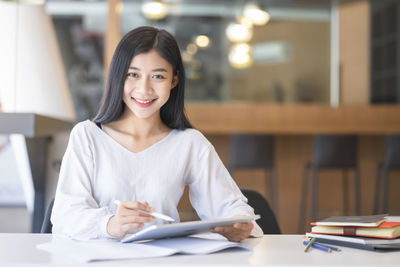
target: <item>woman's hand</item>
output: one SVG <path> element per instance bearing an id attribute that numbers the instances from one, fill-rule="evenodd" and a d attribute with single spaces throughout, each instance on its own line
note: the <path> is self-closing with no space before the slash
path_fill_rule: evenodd
<path id="1" fill-rule="evenodd" d="M 149 206 L 147 202 L 142 203 L 135 201 L 124 201 L 119 204 L 115 215 L 110 218 L 107 224 L 107 232 L 112 236 L 119 239 L 123 237 L 130 230 L 141 228 L 145 225 L 144 224 L 152 221 L 155 219 L 153 216 L 139 212 L 141 210 L 149 212 L 153 212 L 155 210 Z"/>
<path id="2" fill-rule="evenodd" d="M 254 226 L 252 222 L 248 222 L 246 223 L 236 223 L 232 226 L 228 226 L 218 227 L 212 228 L 210 231 L 214 233 L 218 233 L 226 237 L 229 241 L 238 242 L 242 241 L 244 239 L 248 238 Z"/>

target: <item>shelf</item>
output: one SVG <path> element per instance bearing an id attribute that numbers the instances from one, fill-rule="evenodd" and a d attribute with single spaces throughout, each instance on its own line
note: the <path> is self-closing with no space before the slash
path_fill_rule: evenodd
<path id="1" fill-rule="evenodd" d="M 12 113 L 0 112 L 0 134 L 22 134 L 27 137 L 49 136 L 59 132 L 71 130 L 73 126 L 73 122 L 50 117 L 32 113 Z"/>
<path id="2" fill-rule="evenodd" d="M 186 106 L 188 117 L 194 127 L 206 134 L 228 134 L 240 132 L 245 133 L 288 134 L 313 134 L 320 133 L 343 134 L 374 134 L 379 135 L 391 133 L 400 133 L 400 105 L 373 105 L 351 106 L 344 106 L 336 108 L 325 105 L 277 105 L 242 103 L 223 104 L 219 103 L 188 103 Z"/>

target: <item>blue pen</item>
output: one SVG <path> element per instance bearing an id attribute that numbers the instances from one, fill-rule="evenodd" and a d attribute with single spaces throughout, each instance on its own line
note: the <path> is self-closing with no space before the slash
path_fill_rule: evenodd
<path id="1" fill-rule="evenodd" d="M 316 249 L 323 250 L 321 251 L 330 252 L 328 253 L 332 252 L 332 247 L 326 246 L 315 242 L 311 244 L 312 247 Z M 308 245 L 310 242 L 305 240 L 304 242 L 303 240 L 303 244 L 305 245 Z"/>
<path id="2" fill-rule="evenodd" d="M 338 251 L 338 252 L 342 250 L 339 248 L 324 244 L 322 245 L 326 247 L 329 248 L 334 251 Z M 318 243 L 319 244 L 321 245 L 322 244 Z"/>
<path id="3" fill-rule="evenodd" d="M 341 251 L 341 249 L 336 247 L 331 246 L 324 244 L 322 245 L 324 246 L 331 249 L 332 250 L 337 251 Z"/>

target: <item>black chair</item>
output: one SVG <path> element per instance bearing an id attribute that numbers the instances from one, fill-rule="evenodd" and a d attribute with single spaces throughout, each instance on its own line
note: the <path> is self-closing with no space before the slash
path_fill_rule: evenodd
<path id="1" fill-rule="evenodd" d="M 384 161 L 379 164 L 377 168 L 376 183 L 375 189 L 374 212 L 376 214 L 381 213 L 379 212 L 388 213 L 388 173 L 390 169 L 400 169 L 400 135 L 388 135 L 385 139 L 385 150 Z M 381 187 L 383 184 L 383 193 L 381 198 Z M 381 207 L 379 204 L 381 201 Z"/>
<path id="2" fill-rule="evenodd" d="M 52 224 L 50 220 L 53 206 L 54 202 L 54 199 L 52 199 L 52 200 L 49 204 L 45 213 L 45 214 L 42 225 L 40 232 L 41 233 L 52 233 Z"/>
<path id="3" fill-rule="evenodd" d="M 348 201 L 347 170 L 354 169 L 354 193 L 355 211 L 356 215 L 360 215 L 361 210 L 360 203 L 360 184 L 358 164 L 357 141 L 357 137 L 352 135 L 314 135 L 314 141 L 312 157 L 312 161 L 306 165 L 303 173 L 302 192 L 300 206 L 300 213 L 299 232 L 303 232 L 306 215 L 306 203 L 309 174 L 311 170 L 311 184 L 312 188 L 311 195 L 311 219 L 314 221 L 318 219 L 318 207 L 317 203 L 318 189 L 318 171 L 322 169 L 342 169 L 343 173 L 343 213 L 348 215 L 349 199 Z"/>
<path id="4" fill-rule="evenodd" d="M 228 168 L 232 176 L 235 169 L 246 168 L 259 168 L 265 170 L 266 179 L 268 180 L 266 191 L 269 195 L 272 208 L 277 215 L 278 213 L 278 209 L 277 182 L 274 155 L 274 137 L 269 135 L 249 134 L 232 134 L 230 138 L 230 148 Z"/>
<path id="5" fill-rule="evenodd" d="M 261 215 L 261 218 L 256 222 L 261 228 L 265 234 L 280 234 L 281 232 L 273 211 L 270 207 L 267 201 L 261 194 L 256 191 L 248 189 L 241 189 L 244 196 L 248 199 L 248 203 L 254 210 L 255 214 Z"/>

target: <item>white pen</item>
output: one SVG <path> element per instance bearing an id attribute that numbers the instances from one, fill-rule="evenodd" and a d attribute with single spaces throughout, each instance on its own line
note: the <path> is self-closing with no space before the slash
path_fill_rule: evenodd
<path id="1" fill-rule="evenodd" d="M 135 209 L 136 211 L 146 214 L 148 214 L 154 217 L 165 220 L 166 221 L 173 222 L 176 221 L 172 218 L 166 215 L 156 212 L 148 212 L 141 210 Z M 114 200 L 114 204 L 118 205 L 122 202 L 121 201 L 117 200 Z"/>

